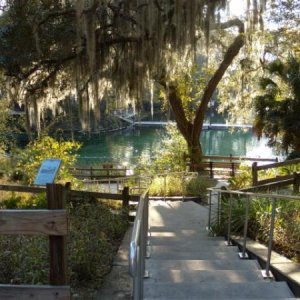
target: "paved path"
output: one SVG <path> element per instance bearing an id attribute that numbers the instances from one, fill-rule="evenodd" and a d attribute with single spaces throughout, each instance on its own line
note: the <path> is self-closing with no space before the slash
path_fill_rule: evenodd
<path id="1" fill-rule="evenodd" d="M 237 247 L 228 247 L 222 238 L 209 237 L 206 229 L 208 212 L 206 207 L 201 206 L 193 202 L 177 202 L 151 201 L 149 218 L 150 226 L 150 244 L 151 258 L 147 260 L 146 267 L 150 273 L 150 278 L 144 280 L 144 300 L 156 299 L 163 300 L 207 300 L 252 299 L 261 300 L 270 299 L 279 300 L 296 299 L 285 282 L 273 282 L 267 281 L 262 278 L 258 263 L 254 260 L 239 260 Z"/>

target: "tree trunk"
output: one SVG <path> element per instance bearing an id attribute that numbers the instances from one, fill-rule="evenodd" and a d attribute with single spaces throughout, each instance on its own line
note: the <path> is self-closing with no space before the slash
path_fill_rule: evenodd
<path id="1" fill-rule="evenodd" d="M 203 156 L 200 140 L 200 136 L 197 137 L 195 134 L 195 136 L 191 135 L 191 139 L 188 142 L 188 147 L 190 162 L 190 171 L 201 171 L 201 166 L 199 165 L 202 159 L 202 154 Z"/>
<path id="2" fill-rule="evenodd" d="M 208 83 L 204 91 L 199 107 L 197 108 L 193 122 L 189 121 L 186 116 L 183 105 L 182 100 L 178 94 L 176 82 L 168 85 L 165 78 L 160 78 L 160 84 L 166 89 L 169 102 L 174 113 L 178 129 L 186 140 L 188 147 L 191 171 L 199 171 L 202 169 L 200 165 L 203 155 L 200 140 L 205 114 L 210 100 L 224 74 L 245 43 L 244 30 L 244 25 L 240 20 L 235 19 L 220 25 L 223 29 L 235 26 L 239 27 L 239 34 L 228 48 L 221 63 Z"/>

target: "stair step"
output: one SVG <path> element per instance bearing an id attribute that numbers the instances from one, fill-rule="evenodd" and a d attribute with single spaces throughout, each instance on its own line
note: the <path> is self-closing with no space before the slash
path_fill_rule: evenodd
<path id="1" fill-rule="evenodd" d="M 171 297 L 147 297 L 142 299 L 147 300 L 202 300 L 200 299 L 205 300 L 205 299 L 198 296 L 194 297 L 189 297 L 191 296 L 185 297 L 181 297 L 173 296 Z M 251 300 L 270 300 L 270 298 L 265 298 L 262 296 L 263 297 L 255 298 L 251 297 L 243 298 L 236 298 L 234 299 Z M 222 297 L 218 297 L 216 298 L 209 298 L 209 300 L 231 300 L 235 298 L 228 297 L 226 298 Z M 273 299 L 280 300 L 300 300 L 300 298 L 293 298 L 287 297 L 289 298 L 283 297 L 284 298 L 280 297 L 281 298 L 275 298 Z"/>
<path id="2" fill-rule="evenodd" d="M 227 248 L 221 249 L 223 250 L 218 249 L 214 250 L 208 248 L 196 249 L 192 251 L 187 251 L 179 249 L 170 248 L 166 248 L 163 246 L 151 246 L 150 251 L 151 259 L 163 259 L 167 260 L 172 259 L 184 260 L 188 259 L 197 260 L 209 260 L 216 259 L 229 260 L 238 259 L 238 252 L 233 250 L 237 250 L 237 248 L 233 249 Z"/>
<path id="3" fill-rule="evenodd" d="M 181 243 L 174 245 L 162 244 L 164 245 L 155 245 L 150 242 L 150 245 L 147 247 L 152 251 L 150 252 L 164 253 L 166 252 L 172 254 L 170 253 L 185 252 L 189 253 L 200 252 L 221 252 L 235 254 L 237 255 L 238 251 L 238 247 L 230 246 L 231 247 L 226 246 L 224 241 L 222 244 L 211 243 L 209 244 L 204 242 L 200 243 L 189 244 Z"/>
<path id="4" fill-rule="evenodd" d="M 222 298 L 235 299 L 241 299 L 250 298 L 254 299 L 260 297 L 266 299 L 276 299 L 293 297 L 292 293 L 285 282 L 257 282 L 235 283 L 221 282 L 215 281 L 217 282 L 206 282 L 203 284 L 194 285 L 185 283 L 156 283 L 155 286 L 144 284 L 144 299 L 170 299 L 174 300 L 181 299 L 196 299 L 200 300 L 207 299 L 218 299 Z"/>
<path id="5" fill-rule="evenodd" d="M 174 227 L 155 226 L 151 226 L 149 230 L 151 236 L 155 236 L 174 237 L 199 237 L 210 240 L 211 239 L 220 240 L 224 240 L 224 237 L 216 237 L 208 235 L 210 234 L 206 227 L 195 226 L 195 228 L 177 225 L 176 229 L 174 231 Z"/>
<path id="6" fill-rule="evenodd" d="M 259 266 L 256 260 L 197 260 L 193 260 L 189 259 L 185 260 L 179 260 L 171 259 L 167 260 L 161 259 L 150 259 L 146 261 L 146 266 L 150 271 L 155 269 L 156 270 L 164 269 L 169 270 L 180 270 L 184 271 L 199 270 L 260 270 Z"/>
<path id="7" fill-rule="evenodd" d="M 233 283 L 253 281 L 264 281 L 260 270 L 208 270 L 191 270 L 187 272 L 181 270 L 167 269 L 160 269 L 158 270 L 150 270 L 150 278 L 144 281 L 145 285 L 153 285 L 157 283 L 180 283 L 187 282 L 191 284 L 202 284 L 207 282 L 211 282 L 220 281 Z"/>
<path id="8" fill-rule="evenodd" d="M 190 246 L 196 244 L 214 246 L 226 246 L 226 242 L 224 238 L 220 239 L 216 239 L 207 237 L 196 236 L 190 237 L 181 236 L 177 235 L 171 236 L 172 235 L 167 236 L 168 234 L 169 233 L 165 233 L 165 235 L 158 235 L 155 233 L 148 237 L 151 245 L 171 245 L 169 246 L 185 245 Z"/>

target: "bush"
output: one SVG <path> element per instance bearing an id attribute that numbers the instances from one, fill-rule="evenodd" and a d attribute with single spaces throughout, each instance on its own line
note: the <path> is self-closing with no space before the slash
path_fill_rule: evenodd
<path id="1" fill-rule="evenodd" d="M 189 196 L 199 196 L 199 195 L 203 198 L 201 199 L 205 199 L 207 194 L 207 189 L 214 186 L 216 184 L 214 180 L 207 177 L 202 176 L 199 176 L 192 178 L 187 182 L 186 187 L 186 194 Z"/>
<path id="2" fill-rule="evenodd" d="M 273 241 L 273 246 L 274 250 L 291 259 L 300 262 L 300 255 L 299 251 L 300 247 L 299 234 L 300 236 L 300 205 L 298 201 L 288 200 L 276 200 L 276 210 L 275 225 Z M 265 198 L 253 198 L 250 202 L 249 210 L 248 231 L 248 235 L 251 239 L 256 240 L 266 245 L 268 243 L 271 218 L 271 199 Z M 242 235 L 243 233 L 245 210 L 245 198 L 241 198 L 235 195 L 232 202 L 232 213 L 231 234 Z M 212 228 L 214 233 L 218 235 L 227 235 L 229 204 L 228 197 L 224 197 L 222 197 L 222 210 L 220 223 L 217 219 L 213 220 Z"/>
<path id="3" fill-rule="evenodd" d="M 17 165 L 17 169 L 22 171 L 22 179 L 27 183 L 32 184 L 39 168 L 43 160 L 51 158 L 56 159 L 61 159 L 63 163 L 62 164 L 58 173 L 57 180 L 63 182 L 72 181 L 73 177 L 70 173 L 69 170 L 74 164 L 76 160 L 76 156 L 75 152 L 79 149 L 81 145 L 79 143 L 71 141 L 56 140 L 48 136 L 44 136 L 39 139 L 32 142 L 27 145 L 25 149 L 20 152 L 20 160 Z"/>
<path id="4" fill-rule="evenodd" d="M 215 182 L 207 177 L 202 176 L 192 177 L 185 177 L 183 180 L 181 175 L 169 175 L 163 178 L 162 176 L 154 178 L 150 186 L 149 193 L 150 196 L 199 196 L 204 199 L 207 193 L 207 188 L 214 186 Z"/>
<path id="5" fill-rule="evenodd" d="M 127 215 L 123 214 L 120 210 L 118 214 L 113 214 L 106 205 L 101 203 L 90 204 L 86 202 L 75 206 L 71 202 L 68 208 L 70 217 L 70 233 L 67 240 L 69 268 L 71 287 L 75 289 L 89 288 L 95 289 L 100 287 L 104 277 L 111 267 L 113 256 L 121 239 L 128 227 Z M 0 235 L 0 283 L 48 284 L 49 262 L 48 237 L 14 236 L 8 236 Z M 13 195 L 5 201 L 0 202 L 2 208 L 44 208 L 46 204 L 46 198 L 44 192 L 28 199 Z"/>

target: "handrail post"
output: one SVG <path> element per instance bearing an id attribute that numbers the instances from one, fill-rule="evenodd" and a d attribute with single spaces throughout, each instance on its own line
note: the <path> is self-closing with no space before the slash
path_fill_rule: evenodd
<path id="1" fill-rule="evenodd" d="M 217 215 L 218 227 L 220 226 L 221 220 L 220 221 L 221 215 L 221 194 L 222 193 L 218 192 L 217 201 Z"/>
<path id="2" fill-rule="evenodd" d="M 185 180 L 183 179 L 185 179 L 184 174 L 183 172 L 182 179 L 182 200 L 184 203 L 185 195 L 185 188 L 184 184 Z"/>
<path id="3" fill-rule="evenodd" d="M 209 190 L 209 210 L 208 219 L 208 223 L 207 230 L 211 230 L 211 214 L 212 198 L 212 192 L 213 191 Z"/>
<path id="4" fill-rule="evenodd" d="M 275 220 L 276 208 L 276 200 L 273 196 L 272 201 L 272 207 L 271 218 L 269 234 L 268 251 L 267 255 L 266 268 L 265 270 L 262 270 L 263 277 L 266 278 L 273 278 L 273 276 L 270 271 L 270 267 L 272 250 L 273 239 L 274 231 Z"/>
<path id="5" fill-rule="evenodd" d="M 229 201 L 229 206 L 228 223 L 227 240 L 227 245 L 230 246 L 232 245 L 230 235 L 231 237 L 231 227 L 232 211 L 232 194 L 230 194 Z"/>
<path id="6" fill-rule="evenodd" d="M 247 253 L 246 252 L 246 243 L 248 227 L 249 212 L 249 208 L 250 196 L 247 196 L 246 200 L 245 215 L 244 229 L 243 238 L 243 243 L 242 252 L 239 252 L 239 256 L 241 259 L 245 259 L 249 258 Z"/>
<path id="7" fill-rule="evenodd" d="M 164 176 L 164 201 L 166 201 L 167 187 L 167 183 L 166 176 L 167 178 L 166 174 L 162 175 Z"/>

